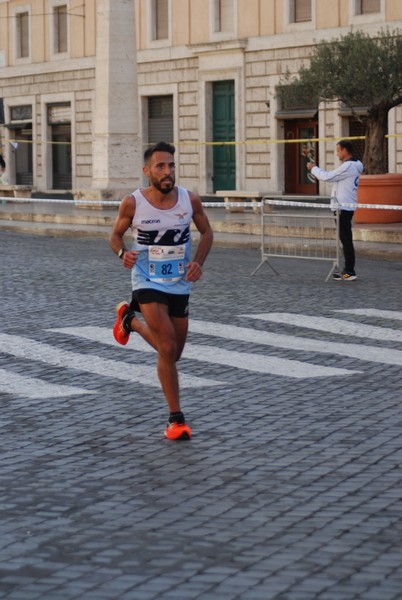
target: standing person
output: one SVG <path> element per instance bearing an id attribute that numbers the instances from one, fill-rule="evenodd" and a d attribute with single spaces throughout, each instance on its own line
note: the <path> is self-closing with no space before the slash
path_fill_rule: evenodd
<path id="1" fill-rule="evenodd" d="M 6 167 L 6 164 L 4 159 L 2 155 L 0 153 L 0 183 L 5 184 L 7 183 L 6 179 L 3 175 L 5 171 Z"/>
<path id="2" fill-rule="evenodd" d="M 132 288 L 132 303 L 122 302 L 116 306 L 117 319 L 113 331 L 116 342 L 126 345 L 132 332 L 140 334 L 157 352 L 157 372 L 170 412 L 164 436 L 173 440 L 191 438 L 191 429 L 186 423 L 180 404 L 178 376 L 176 365 L 183 351 L 188 331 L 188 307 L 191 284 L 199 280 L 202 274 L 202 267 L 212 245 L 213 233 L 199 196 L 175 184 L 175 147 L 162 141 L 145 151 L 143 171 L 149 181 L 149 187 L 138 189 L 123 198 L 110 239 L 110 246 L 122 261 L 124 267 L 131 270 Z M 190 225 L 192 219 L 201 236 L 194 258 L 190 258 L 191 244 Z M 130 227 L 132 231 L 133 243 L 131 250 L 124 246 L 123 236 Z M 145 323 L 136 317 L 135 311 L 141 312 Z"/>
<path id="3" fill-rule="evenodd" d="M 307 163 L 307 167 L 316 178 L 323 181 L 333 182 L 331 196 L 334 200 L 333 208 L 339 208 L 339 237 L 342 244 L 345 264 L 342 272 L 333 274 L 334 280 L 346 280 L 351 281 L 357 278 L 355 270 L 355 255 L 352 230 L 352 221 L 357 204 L 357 191 L 359 178 L 363 171 L 363 163 L 353 157 L 353 147 L 350 141 L 343 140 L 337 143 L 336 148 L 337 156 L 342 163 L 340 167 L 330 171 L 326 171 L 318 167 L 312 162 Z"/>

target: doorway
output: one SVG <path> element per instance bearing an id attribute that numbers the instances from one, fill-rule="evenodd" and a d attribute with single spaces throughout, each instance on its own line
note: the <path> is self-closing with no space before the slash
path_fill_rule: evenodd
<path id="1" fill-rule="evenodd" d="M 47 110 L 48 117 L 49 135 L 51 143 L 51 189 L 69 190 L 72 189 L 72 140 L 71 117 L 71 107 L 70 103 L 55 103 L 57 104 L 48 105 Z"/>
<path id="2" fill-rule="evenodd" d="M 164 96 L 152 96 L 148 98 L 148 141 L 149 145 L 155 144 L 161 141 L 173 144 L 174 142 L 174 120 L 173 99 L 173 95 L 168 95 Z"/>
<path id="3" fill-rule="evenodd" d="M 69 190 L 72 188 L 72 170 L 71 141 L 71 125 L 53 125 L 51 128 L 52 154 L 52 189 Z"/>
<path id="4" fill-rule="evenodd" d="M 212 130 L 214 142 L 228 142 L 235 141 L 235 121 L 234 80 L 213 82 L 212 87 L 212 97 L 213 119 Z M 213 145 L 213 191 L 222 190 L 236 190 L 236 172 L 235 149 L 234 144 Z"/>
<path id="5" fill-rule="evenodd" d="M 32 144 L 32 124 L 28 124 L 23 128 L 14 130 L 14 143 L 12 144 L 15 155 L 15 181 L 17 185 L 33 185 L 33 167 Z"/>
<path id="6" fill-rule="evenodd" d="M 310 120 L 305 121 L 297 120 L 287 120 L 285 123 L 285 140 L 304 140 L 299 142 L 298 141 L 285 143 L 285 193 L 303 195 L 314 195 L 318 194 L 318 182 L 311 174 L 306 166 L 308 162 L 314 162 L 318 163 L 318 143 L 310 140 L 318 137 L 318 121 Z"/>

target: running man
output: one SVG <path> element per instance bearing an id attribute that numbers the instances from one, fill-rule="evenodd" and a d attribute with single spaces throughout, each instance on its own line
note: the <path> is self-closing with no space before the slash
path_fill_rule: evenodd
<path id="1" fill-rule="evenodd" d="M 123 198 L 110 239 L 110 246 L 121 260 L 124 267 L 131 270 L 132 288 L 132 303 L 122 302 L 116 306 L 117 319 L 113 331 L 116 341 L 123 345 L 127 343 L 132 332 L 139 333 L 157 352 L 157 372 L 170 412 L 164 435 L 170 440 L 191 439 L 191 430 L 185 421 L 180 402 L 178 375 L 176 363 L 180 358 L 187 338 L 189 297 L 192 283 L 198 281 L 202 275 L 202 268 L 213 243 L 213 233 L 199 196 L 175 184 L 175 147 L 162 141 L 145 151 L 143 171 L 149 181 L 149 187 L 138 189 Z M 190 229 L 191 219 L 201 235 L 194 257 L 191 260 L 191 238 Z M 131 227 L 133 242 L 132 249 L 125 248 L 123 238 L 125 233 Z M 138 319 L 134 312 L 141 312 L 144 321 Z"/>

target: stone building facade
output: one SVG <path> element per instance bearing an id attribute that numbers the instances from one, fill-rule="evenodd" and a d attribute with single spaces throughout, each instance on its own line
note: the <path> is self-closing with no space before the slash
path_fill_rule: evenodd
<path id="1" fill-rule="evenodd" d="M 2 148 L 9 166 L 8 171 L 10 182 L 25 183 L 30 179 L 34 187 L 42 191 L 72 190 L 77 197 L 115 197 L 141 183 L 141 155 L 146 145 L 163 138 L 177 146 L 177 178 L 181 184 L 207 196 L 220 189 L 256 190 L 306 194 L 319 192 L 316 182 L 309 180 L 304 166 L 308 156 L 318 159 L 322 167 L 331 168 L 336 165 L 335 138 L 361 134 L 361 125 L 339 105 L 306 106 L 287 109 L 282 106 L 274 90 L 286 70 L 296 74 L 318 40 L 330 40 L 355 28 L 374 35 L 381 29 L 402 27 L 402 2 L 394 0 L 189 0 L 0 0 L 0 96 L 3 100 L 4 125 L 0 127 Z M 388 143 L 389 171 L 402 172 L 402 145 L 399 137 L 390 136 Z M 389 134 L 402 134 L 402 110 L 399 106 L 389 114 Z M 288 140 L 318 138 L 320 142 L 284 143 Z"/>

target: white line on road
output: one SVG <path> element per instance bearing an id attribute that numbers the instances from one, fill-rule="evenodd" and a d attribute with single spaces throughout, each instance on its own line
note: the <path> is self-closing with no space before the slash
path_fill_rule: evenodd
<path id="1" fill-rule="evenodd" d="M 122 361 L 116 361 L 89 354 L 78 353 L 62 350 L 56 347 L 23 337 L 4 334 L 0 334 L 0 352 L 14 356 L 42 362 L 59 367 L 68 368 L 114 378 L 128 382 L 140 383 L 159 388 L 160 384 L 155 373 L 155 368 L 144 365 L 136 364 L 131 365 Z M 196 388 L 210 386 L 222 385 L 224 383 L 213 380 L 180 373 L 180 386 L 187 388 Z"/>
<path id="2" fill-rule="evenodd" d="M 335 310 L 334 312 L 364 316 L 375 317 L 387 319 L 402 320 L 402 311 L 396 311 L 377 309 L 372 309 L 368 308 L 366 309 L 355 309 Z"/>
<path id="3" fill-rule="evenodd" d="M 402 366 L 402 351 L 360 344 L 346 343 L 337 343 L 274 333 L 230 325 L 204 321 L 190 320 L 190 327 L 191 332 L 255 344 L 265 345 L 294 350 L 322 353 L 345 356 L 372 362 Z M 248 318 L 254 318 L 254 315 L 247 315 Z"/>
<path id="4" fill-rule="evenodd" d="M 0 391 L 4 393 L 8 393 L 15 396 L 24 397 L 32 399 L 42 399 L 54 397 L 63 397 L 96 393 L 91 391 L 76 387 L 69 386 L 61 384 L 53 384 L 37 378 L 22 376 L 14 372 L 8 371 L 4 369 L 0 369 Z"/>
<path id="5" fill-rule="evenodd" d="M 301 314 L 287 313 L 266 313 L 255 315 L 246 315 L 251 318 L 265 321 L 291 325 L 340 335 L 367 338 L 381 341 L 402 342 L 402 331 L 398 331 L 393 329 L 374 326 L 337 319 L 311 316 Z"/>
<path id="6" fill-rule="evenodd" d="M 313 377 L 346 376 L 361 372 L 339 368 L 322 366 L 300 361 L 238 351 L 229 351 L 216 346 L 192 344 L 187 343 L 183 353 L 183 358 L 206 362 L 218 365 L 230 366 L 249 371 L 303 379 Z M 51 331 L 75 336 L 110 345 L 115 345 L 108 329 L 89 327 L 53 329 Z M 139 335 L 133 335 L 130 340 L 129 345 L 134 350 L 142 352 L 155 352 Z"/>

